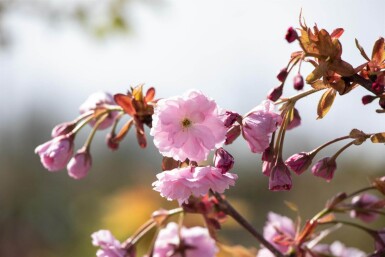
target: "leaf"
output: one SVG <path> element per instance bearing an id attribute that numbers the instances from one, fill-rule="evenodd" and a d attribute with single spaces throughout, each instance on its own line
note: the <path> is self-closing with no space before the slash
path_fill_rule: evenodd
<path id="1" fill-rule="evenodd" d="M 145 97 L 145 101 L 148 102 L 152 101 L 154 99 L 155 93 L 155 88 L 151 87 L 147 90 Z"/>
<path id="2" fill-rule="evenodd" d="M 113 140 L 114 142 L 118 142 L 122 141 L 130 129 L 133 124 L 133 120 L 132 119 L 130 120 L 126 123 L 124 125 L 118 133 L 114 138 Z"/>
<path id="3" fill-rule="evenodd" d="M 178 168 L 179 162 L 170 157 L 163 157 L 162 164 L 162 169 L 163 171 L 167 170 L 171 170 L 177 168 Z"/>
<path id="4" fill-rule="evenodd" d="M 290 209 L 295 212 L 298 212 L 298 207 L 295 203 L 288 201 L 284 201 L 285 205 Z"/>
<path id="5" fill-rule="evenodd" d="M 132 100 L 131 96 L 126 95 L 122 94 L 115 94 L 114 97 L 115 102 L 120 106 L 122 107 L 125 112 L 131 116 L 133 116 L 136 112 L 132 104 Z"/>
<path id="6" fill-rule="evenodd" d="M 371 136 L 370 138 L 373 144 L 374 143 L 385 143 L 385 132 L 381 132 L 383 133 L 377 133 Z"/>
<path id="7" fill-rule="evenodd" d="M 318 104 L 317 112 L 318 116 L 317 119 L 322 119 L 327 114 L 331 107 L 333 103 L 336 96 L 336 90 L 332 88 L 329 88 L 322 96 Z"/>
<path id="8" fill-rule="evenodd" d="M 360 52 L 363 57 L 364 58 L 368 61 L 370 61 L 370 59 L 365 52 L 365 51 L 361 45 L 359 43 L 357 39 L 355 39 L 355 42 L 356 46 Z"/>
<path id="9" fill-rule="evenodd" d="M 322 90 L 320 89 L 324 89 L 329 87 L 331 86 L 325 85 L 325 84 L 322 80 L 319 80 L 315 81 L 315 82 L 311 84 L 312 88 Z"/>
<path id="10" fill-rule="evenodd" d="M 385 45 L 384 38 L 381 37 L 375 42 L 372 53 L 372 60 L 378 64 L 381 64 L 385 59 Z"/>
<path id="11" fill-rule="evenodd" d="M 315 68 L 306 78 L 306 82 L 307 84 L 311 84 L 315 82 L 317 80 L 321 78 L 326 72 L 328 68 L 327 65 L 328 67 L 327 63 L 323 62 Z"/>
<path id="12" fill-rule="evenodd" d="M 346 62 L 341 59 L 336 59 L 329 64 L 330 69 L 342 76 L 347 76 L 345 77 L 351 76 L 355 74 L 355 70 L 354 70 L 353 66 Z"/>
<path id="13" fill-rule="evenodd" d="M 333 38 L 337 38 L 337 39 L 343 34 L 344 30 L 343 28 L 339 28 L 335 29 L 331 34 L 332 39 Z"/>

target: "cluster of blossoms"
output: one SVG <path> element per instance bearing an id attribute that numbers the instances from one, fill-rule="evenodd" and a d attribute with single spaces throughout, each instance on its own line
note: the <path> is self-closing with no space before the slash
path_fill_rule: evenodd
<path id="1" fill-rule="evenodd" d="M 231 205 L 222 194 L 237 182 L 238 175 L 230 172 L 234 165 L 235 159 L 224 147 L 243 137 L 252 153 L 261 154 L 263 174 L 269 178 L 269 190 L 274 191 L 286 191 L 292 188 L 291 172 L 300 175 L 310 168 L 313 175 L 329 182 L 333 179 L 337 166 L 336 160 L 349 146 L 360 145 L 369 140 L 373 143 L 385 143 L 385 132 L 369 134 L 354 128 L 349 134 L 332 140 L 310 151 L 296 153 L 284 160 L 283 151 L 286 132 L 301 125 L 301 118 L 295 103 L 311 94 L 325 90 L 317 106 L 318 119 L 322 119 L 329 111 L 337 94 L 344 95 L 360 85 L 372 93 L 362 98 L 364 105 L 379 98 L 379 113 L 385 113 L 385 43 L 383 37 L 376 41 L 370 59 L 357 41 L 356 45 L 366 62 L 356 68 L 341 59 L 342 47 L 339 39 L 344 29 L 337 29 L 330 33 L 315 26 L 313 30 L 301 23 L 300 36 L 294 28 L 289 28 L 285 38 L 290 43 L 298 41 L 302 50 L 293 53 L 286 67 L 281 70 L 277 76 L 280 84 L 269 92 L 265 100 L 244 115 L 222 109 L 210 98 L 199 91 L 193 90 L 179 96 L 155 100 L 155 89 L 150 87 L 144 95 L 142 85 L 133 88 L 126 94 L 97 93 L 90 96 L 80 107 L 80 116 L 73 121 L 60 124 L 53 129 L 51 140 L 37 147 L 35 151 L 39 156 L 44 167 L 53 172 L 67 168 L 69 176 L 76 179 L 85 178 L 91 167 L 90 145 L 97 130 L 111 129 L 106 138 L 107 147 L 116 151 L 132 126 L 136 127 L 137 144 L 144 149 L 147 145 L 145 126 L 149 128 L 154 144 L 163 156 L 162 171 L 156 175 L 157 180 L 151 185 L 161 196 L 179 203 L 180 208 L 154 213 L 149 223 L 122 244 L 109 231 L 103 230 L 92 234 L 93 244 L 99 247 L 97 257 L 135 257 L 138 241 L 146 233 L 157 227 L 156 237 L 146 257 L 214 257 L 219 250 L 216 241 L 216 233 L 227 215 L 232 217 L 263 245 L 256 257 L 285 256 L 312 257 L 358 257 L 365 256 L 376 257 L 385 256 L 385 228 L 374 230 L 358 224 L 335 219 L 334 213 L 344 213 L 355 219 L 369 223 L 384 215 L 385 200 L 365 191 L 376 190 L 385 195 L 385 177 L 375 179 L 372 185 L 349 195 L 344 193 L 338 194 L 329 201 L 324 209 L 306 222 L 303 227 L 293 222 L 290 218 L 270 213 L 262 236 Z M 338 242 L 328 245 L 318 243 L 335 229 L 336 224 L 356 227 L 372 236 L 375 242 L 374 252 L 368 255 L 354 248 L 349 248 Z M 166 220 L 175 213 L 201 213 L 207 228 L 199 227 L 188 228 Z M 313 88 L 289 98 L 282 98 L 284 86 L 290 73 L 298 65 L 298 71 L 293 78 L 293 89 L 304 90 L 305 82 Z M 84 145 L 74 154 L 75 134 L 87 124 L 91 125 L 92 129 Z M 329 157 L 325 157 L 313 162 L 320 151 L 333 144 L 345 140 L 350 141 Z M 304 61 L 313 65 L 314 69 L 305 79 L 301 74 L 301 65 Z M 131 118 L 117 131 L 118 124 L 125 114 Z M 211 164 L 207 164 L 210 154 L 214 156 Z"/>

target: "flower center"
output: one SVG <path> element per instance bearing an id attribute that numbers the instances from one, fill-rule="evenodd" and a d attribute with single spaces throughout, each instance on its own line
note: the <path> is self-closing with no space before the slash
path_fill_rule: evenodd
<path id="1" fill-rule="evenodd" d="M 191 127 L 192 123 L 189 119 L 185 118 L 184 118 L 181 123 L 183 128 L 187 128 Z"/>

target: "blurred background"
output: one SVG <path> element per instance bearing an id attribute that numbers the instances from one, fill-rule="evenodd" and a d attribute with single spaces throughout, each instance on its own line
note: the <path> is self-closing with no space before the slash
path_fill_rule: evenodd
<path id="1" fill-rule="evenodd" d="M 343 59 L 357 66 L 365 62 L 353 44 L 356 37 L 369 55 L 376 39 L 385 35 L 385 3 L 381 0 L 360 1 L 356 0 L 327 1 L 181 0 L 76 0 L 66 1 L 44 0 L 0 0 L 0 113 L 0 257 L 37 257 L 94 256 L 96 250 L 91 244 L 90 234 L 100 229 L 109 229 L 122 241 L 144 222 L 155 209 L 176 207 L 175 203 L 166 202 L 150 186 L 160 169 L 161 157 L 152 145 L 142 152 L 131 134 L 117 152 L 112 153 L 104 144 L 105 132 L 98 133 L 92 147 L 93 167 L 87 178 L 77 181 L 69 178 L 66 172 L 50 173 L 43 168 L 34 152 L 35 147 L 49 139 L 51 130 L 56 124 L 74 119 L 78 114 L 78 106 L 92 93 L 97 91 L 122 92 L 140 83 L 156 87 L 158 97 L 174 96 L 194 87 L 214 98 L 221 107 L 241 113 L 245 113 L 263 100 L 270 88 L 279 85 L 275 77 L 278 71 L 286 65 L 291 53 L 299 48 L 296 44 L 290 45 L 283 39 L 288 26 L 298 27 L 298 17 L 301 9 L 308 25 L 316 23 L 330 32 L 340 26 L 346 30 L 341 39 L 343 46 Z M 240 176 L 236 186 L 227 192 L 228 198 L 261 231 L 269 210 L 296 218 L 283 201 L 289 201 L 298 205 L 304 219 L 309 218 L 322 208 L 326 200 L 339 191 L 350 191 L 367 185 L 372 178 L 385 175 L 384 145 L 366 143 L 359 147 L 350 148 L 338 159 L 338 169 L 332 182 L 328 183 L 307 173 L 299 177 L 293 176 L 294 187 L 290 192 L 273 193 L 268 191 L 268 178 L 261 175 L 261 156 L 250 154 L 245 142 L 239 140 L 227 149 L 237 158 L 234 172 Z M 385 120 L 375 112 L 376 102 L 366 106 L 361 105 L 361 97 L 366 94 L 365 90 L 359 88 L 348 95 L 337 98 L 329 114 L 322 120 L 316 120 L 317 94 L 297 104 L 302 118 L 302 126 L 288 133 L 284 152 L 285 158 L 296 152 L 310 150 L 331 139 L 348 134 L 353 127 L 368 132 L 384 131 Z M 325 241 L 330 242 L 337 238 L 347 244 L 369 251 L 373 248 L 370 237 L 356 230 L 342 229 Z M 220 234 L 220 241 L 252 247 L 260 246 L 233 222 L 229 222 Z M 87 127 L 77 139 L 77 146 L 81 147 L 89 131 Z M 320 157 L 332 155 L 341 145 L 322 151 Z M 289 82 L 283 94 L 288 96 L 294 94 Z M 385 226 L 382 218 L 373 227 Z"/>

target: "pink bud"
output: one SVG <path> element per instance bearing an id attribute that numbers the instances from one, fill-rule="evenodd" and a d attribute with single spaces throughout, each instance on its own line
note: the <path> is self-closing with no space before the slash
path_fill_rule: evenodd
<path id="1" fill-rule="evenodd" d="M 293 83 L 294 89 L 298 90 L 302 90 L 304 86 L 304 80 L 301 74 L 298 73 L 295 77 L 294 76 Z"/>
<path id="2" fill-rule="evenodd" d="M 228 130 L 226 134 L 225 145 L 227 145 L 231 144 L 238 138 L 241 133 L 241 126 L 239 125 L 235 125 L 228 129 Z"/>
<path id="3" fill-rule="evenodd" d="M 294 110 L 294 116 L 292 120 L 287 124 L 286 129 L 289 130 L 290 130 L 301 125 L 301 118 L 297 109 L 295 107 Z"/>
<path id="4" fill-rule="evenodd" d="M 242 117 L 237 113 L 229 111 L 225 111 L 227 112 L 225 113 L 226 117 L 224 121 L 224 123 L 225 127 L 229 128 L 237 121 L 241 122 Z"/>
<path id="5" fill-rule="evenodd" d="M 298 38 L 298 34 L 297 33 L 293 27 L 289 27 L 286 33 L 285 38 L 286 39 L 288 43 L 292 43 L 294 41 Z"/>
<path id="6" fill-rule="evenodd" d="M 376 97 L 371 95 L 366 95 L 362 97 L 362 103 L 365 105 L 371 103 L 375 98 L 376 100 Z"/>
<path id="7" fill-rule="evenodd" d="M 106 136 L 106 142 L 109 149 L 110 147 L 110 150 L 114 151 L 118 149 L 119 147 L 119 143 L 114 141 L 114 135 L 113 135 L 110 133 L 109 132 Z"/>
<path id="8" fill-rule="evenodd" d="M 86 99 L 86 100 L 79 108 L 80 113 L 82 114 L 90 111 L 94 111 L 98 109 L 102 109 L 109 105 L 115 105 L 115 102 L 111 94 L 104 92 L 97 92 L 92 94 Z M 115 119 L 118 114 L 118 112 L 114 111 L 115 112 L 110 112 L 107 117 L 98 127 L 99 131 L 107 128 L 111 126 L 113 123 Z M 97 120 L 95 119 L 94 119 L 88 123 L 92 126 L 94 126 Z"/>
<path id="9" fill-rule="evenodd" d="M 68 174 L 71 177 L 75 179 L 80 179 L 86 176 L 88 173 L 90 169 L 92 164 L 92 160 L 91 156 L 88 151 L 83 148 L 76 153 L 76 154 L 69 162 L 67 166 Z"/>
<path id="10" fill-rule="evenodd" d="M 353 210 L 349 213 L 352 218 L 358 218 L 367 223 L 371 222 L 378 218 L 378 214 L 370 211 L 371 208 L 375 207 L 374 204 L 378 202 L 379 199 L 374 195 L 366 193 L 363 193 L 363 194 L 356 196 L 352 198 L 352 206 Z M 367 209 L 369 210 L 364 210 Z"/>
<path id="11" fill-rule="evenodd" d="M 267 96 L 267 100 L 268 99 L 274 102 L 278 100 L 281 96 L 283 92 L 283 85 L 281 85 L 279 86 L 274 88 L 270 90 L 270 91 Z"/>
<path id="12" fill-rule="evenodd" d="M 291 175 L 289 170 L 286 165 L 282 161 L 278 161 L 278 162 L 273 168 L 272 166 L 271 173 L 269 179 L 269 190 L 274 191 L 281 191 L 285 190 L 287 191 L 291 189 L 292 185 Z"/>
<path id="13" fill-rule="evenodd" d="M 316 176 L 326 179 L 327 182 L 330 182 L 333 177 L 335 171 L 337 166 L 335 160 L 330 158 L 331 157 L 326 157 L 317 162 L 312 168 L 312 173 Z"/>
<path id="14" fill-rule="evenodd" d="M 223 174 L 230 170 L 233 167 L 234 163 L 234 157 L 228 152 L 222 148 L 220 148 L 215 151 L 214 160 L 213 159 L 214 165 L 215 167 L 221 169 Z"/>
<path id="15" fill-rule="evenodd" d="M 57 137 L 63 135 L 65 135 L 71 132 L 76 127 L 76 123 L 72 122 L 66 122 L 59 124 L 54 127 L 51 133 L 52 138 Z"/>
<path id="16" fill-rule="evenodd" d="M 288 74 L 288 72 L 286 68 L 282 68 L 284 69 L 281 69 L 279 73 L 277 75 L 277 79 L 281 82 L 285 81 L 286 78 Z"/>
<path id="17" fill-rule="evenodd" d="M 380 83 L 376 82 L 372 83 L 372 89 L 378 96 L 378 94 L 382 94 L 384 90 L 384 85 Z"/>
<path id="18" fill-rule="evenodd" d="M 293 171 L 298 175 L 302 174 L 303 172 L 307 170 L 307 168 L 311 165 L 313 157 L 308 153 L 304 152 L 300 152 L 300 153 L 295 154 L 288 158 L 285 162 L 286 165 Z"/>
<path id="19" fill-rule="evenodd" d="M 274 160 L 274 153 L 271 149 L 271 147 L 267 147 L 269 148 L 266 148 L 262 155 L 262 173 L 267 176 L 270 176 L 271 173 L 272 163 Z"/>
<path id="20" fill-rule="evenodd" d="M 41 162 L 44 167 L 50 171 L 57 171 L 65 168 L 73 153 L 74 141 L 74 135 L 63 135 L 54 138 L 46 143 L 40 145 L 35 148 L 35 153 L 39 154 Z"/>

